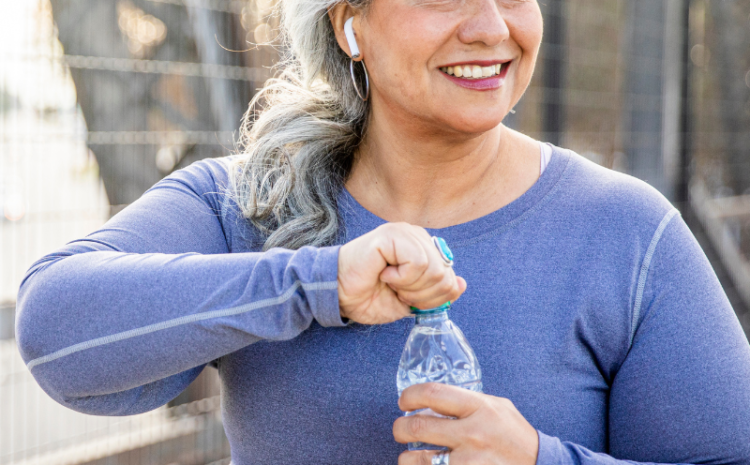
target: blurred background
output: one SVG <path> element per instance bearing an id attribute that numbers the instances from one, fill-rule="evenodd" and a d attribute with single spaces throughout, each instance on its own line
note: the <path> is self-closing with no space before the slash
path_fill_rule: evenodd
<path id="1" fill-rule="evenodd" d="M 208 369 L 186 391 L 168 405 L 147 414 L 123 418 L 93 417 L 72 412 L 56 404 L 38 388 L 17 353 L 13 331 L 16 292 L 27 268 L 41 256 L 98 228 L 162 177 L 201 158 L 224 156 L 233 152 L 240 121 L 254 92 L 270 77 L 280 49 L 274 42 L 278 20 L 272 13 L 275 0 L 16 0 L 4 3 L 0 15 L 0 464 L 151 464 L 158 465 L 229 464 L 229 451 L 220 419 L 216 370 Z M 536 138 L 570 148 L 603 166 L 635 175 L 659 189 L 679 208 L 710 259 L 747 334 L 750 329 L 750 39 L 750 3 L 745 0 L 540 0 L 546 20 L 545 42 L 532 87 L 506 123 Z"/>

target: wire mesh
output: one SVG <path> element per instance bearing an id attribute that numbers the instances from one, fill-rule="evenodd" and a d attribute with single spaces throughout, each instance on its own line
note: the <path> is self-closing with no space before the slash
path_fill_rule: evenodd
<path id="1" fill-rule="evenodd" d="M 715 250 L 716 262 L 720 263 L 728 277 L 725 287 L 733 300 L 743 303 L 734 305 L 745 328 L 750 328 L 750 314 L 746 311 L 750 305 L 750 239 L 750 7 L 747 2 L 735 1 L 695 0 L 690 5 L 689 28 L 690 38 L 686 53 L 691 68 L 688 99 L 691 117 L 691 157 L 688 161 L 690 200 L 697 218 Z"/>
<path id="2" fill-rule="evenodd" d="M 207 370 L 186 391 L 168 405 L 147 414 L 124 418 L 91 417 L 58 406 L 38 387 L 21 360 L 13 340 L 13 314 L 17 289 L 27 268 L 40 257 L 71 240 L 85 236 L 167 174 L 202 158 L 226 155 L 233 149 L 242 115 L 254 91 L 269 77 L 278 50 L 252 45 L 272 41 L 277 18 L 270 16 L 273 0 L 20 0 L 6 4 L 0 19 L 0 317 L 0 464 L 228 464 L 229 449 L 221 424 L 216 370 Z M 709 256 L 746 330 L 750 327 L 750 263 L 750 60 L 750 4 L 739 0 L 552 0 L 539 3 L 545 16 L 545 40 L 531 87 L 505 123 L 531 136 L 572 149 L 600 165 L 638 176 L 655 186 L 679 207 Z"/>
<path id="3" fill-rule="evenodd" d="M 531 136 L 567 147 L 606 167 L 634 175 L 652 184 L 678 207 L 708 255 L 746 332 L 750 331 L 750 261 L 750 215 L 747 210 L 750 181 L 750 63 L 750 3 L 714 0 L 614 1 L 562 0 L 540 3 L 546 18 L 545 40 L 533 83 L 509 123 Z"/>
<path id="4" fill-rule="evenodd" d="M 79 1 L 25 0 L 8 5 L 0 19 L 0 205 L 2 216 L 0 227 L 0 426 L 0 464 L 180 463 L 185 464 L 228 463 L 229 448 L 221 424 L 216 371 L 211 368 L 170 404 L 146 414 L 123 418 L 82 415 L 58 405 L 41 390 L 24 365 L 12 338 L 15 296 L 26 269 L 39 257 L 102 226 L 108 218 L 164 175 L 202 157 L 225 155 L 232 149 L 242 114 L 255 86 L 269 77 L 270 53 L 262 52 L 240 59 L 237 54 L 227 52 L 229 59 L 207 57 L 191 37 L 194 32 L 187 6 L 179 2 Z M 195 11 L 221 15 L 215 21 L 237 28 L 232 35 L 211 37 L 212 44 L 244 49 L 247 33 L 241 25 L 242 8 L 255 11 L 247 2 L 196 2 Z M 229 117 L 199 110 L 228 97 L 234 100 Z M 230 91 L 214 93 L 218 81 Z"/>

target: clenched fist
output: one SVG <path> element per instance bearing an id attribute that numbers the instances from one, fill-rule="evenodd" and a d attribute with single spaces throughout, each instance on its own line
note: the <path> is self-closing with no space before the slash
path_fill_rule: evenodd
<path id="1" fill-rule="evenodd" d="M 341 316 L 362 324 L 382 324 L 389 323 L 410 315 L 409 306 L 425 309 L 437 307 L 449 301 L 455 301 L 466 289 L 465 279 L 456 276 L 452 268 L 445 265 L 429 234 L 423 228 L 404 223 L 388 223 L 342 246 L 339 253 L 338 270 L 338 291 Z"/>

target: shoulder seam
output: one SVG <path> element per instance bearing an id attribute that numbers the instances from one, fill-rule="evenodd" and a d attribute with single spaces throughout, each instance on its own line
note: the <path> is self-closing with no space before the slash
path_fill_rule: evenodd
<path id="1" fill-rule="evenodd" d="M 665 214 L 653 235 L 651 241 L 643 259 L 638 279 L 635 300 L 633 306 L 630 335 L 629 340 L 629 349 L 632 345 L 639 322 L 644 291 L 651 262 L 657 246 L 666 228 L 673 218 L 679 213 L 677 209 L 673 208 Z"/>

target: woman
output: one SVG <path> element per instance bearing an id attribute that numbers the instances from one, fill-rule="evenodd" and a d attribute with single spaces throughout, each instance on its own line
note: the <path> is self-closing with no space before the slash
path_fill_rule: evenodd
<path id="1" fill-rule="evenodd" d="M 596 166 L 571 152 L 539 143 L 501 125 L 530 82 L 542 36 L 542 17 L 534 0 L 282 0 L 284 28 L 293 55 L 282 78 L 268 85 L 259 97 L 267 107 L 247 122 L 245 155 L 226 160 L 205 160 L 169 176 L 96 232 L 35 263 L 19 293 L 18 340 L 23 357 L 40 385 L 58 402 L 82 412 L 109 415 L 133 414 L 156 408 L 179 394 L 209 363 L 219 367 L 225 425 L 235 465 L 263 463 L 537 464 L 615 464 L 621 460 L 670 463 L 750 463 L 750 348 L 706 258 L 674 208 L 647 184 Z M 409 305 L 427 309 L 462 296 L 453 306 L 452 319 L 464 330 L 482 365 L 485 394 L 434 384 L 412 386 L 397 400 L 394 374 L 409 328 Z M 444 264 L 429 238 L 443 236 L 456 254 L 455 272 Z M 447 446 L 451 453 L 405 452 L 403 443 L 416 440 Z M 458 418 L 454 420 L 400 414 L 425 407 Z"/>

